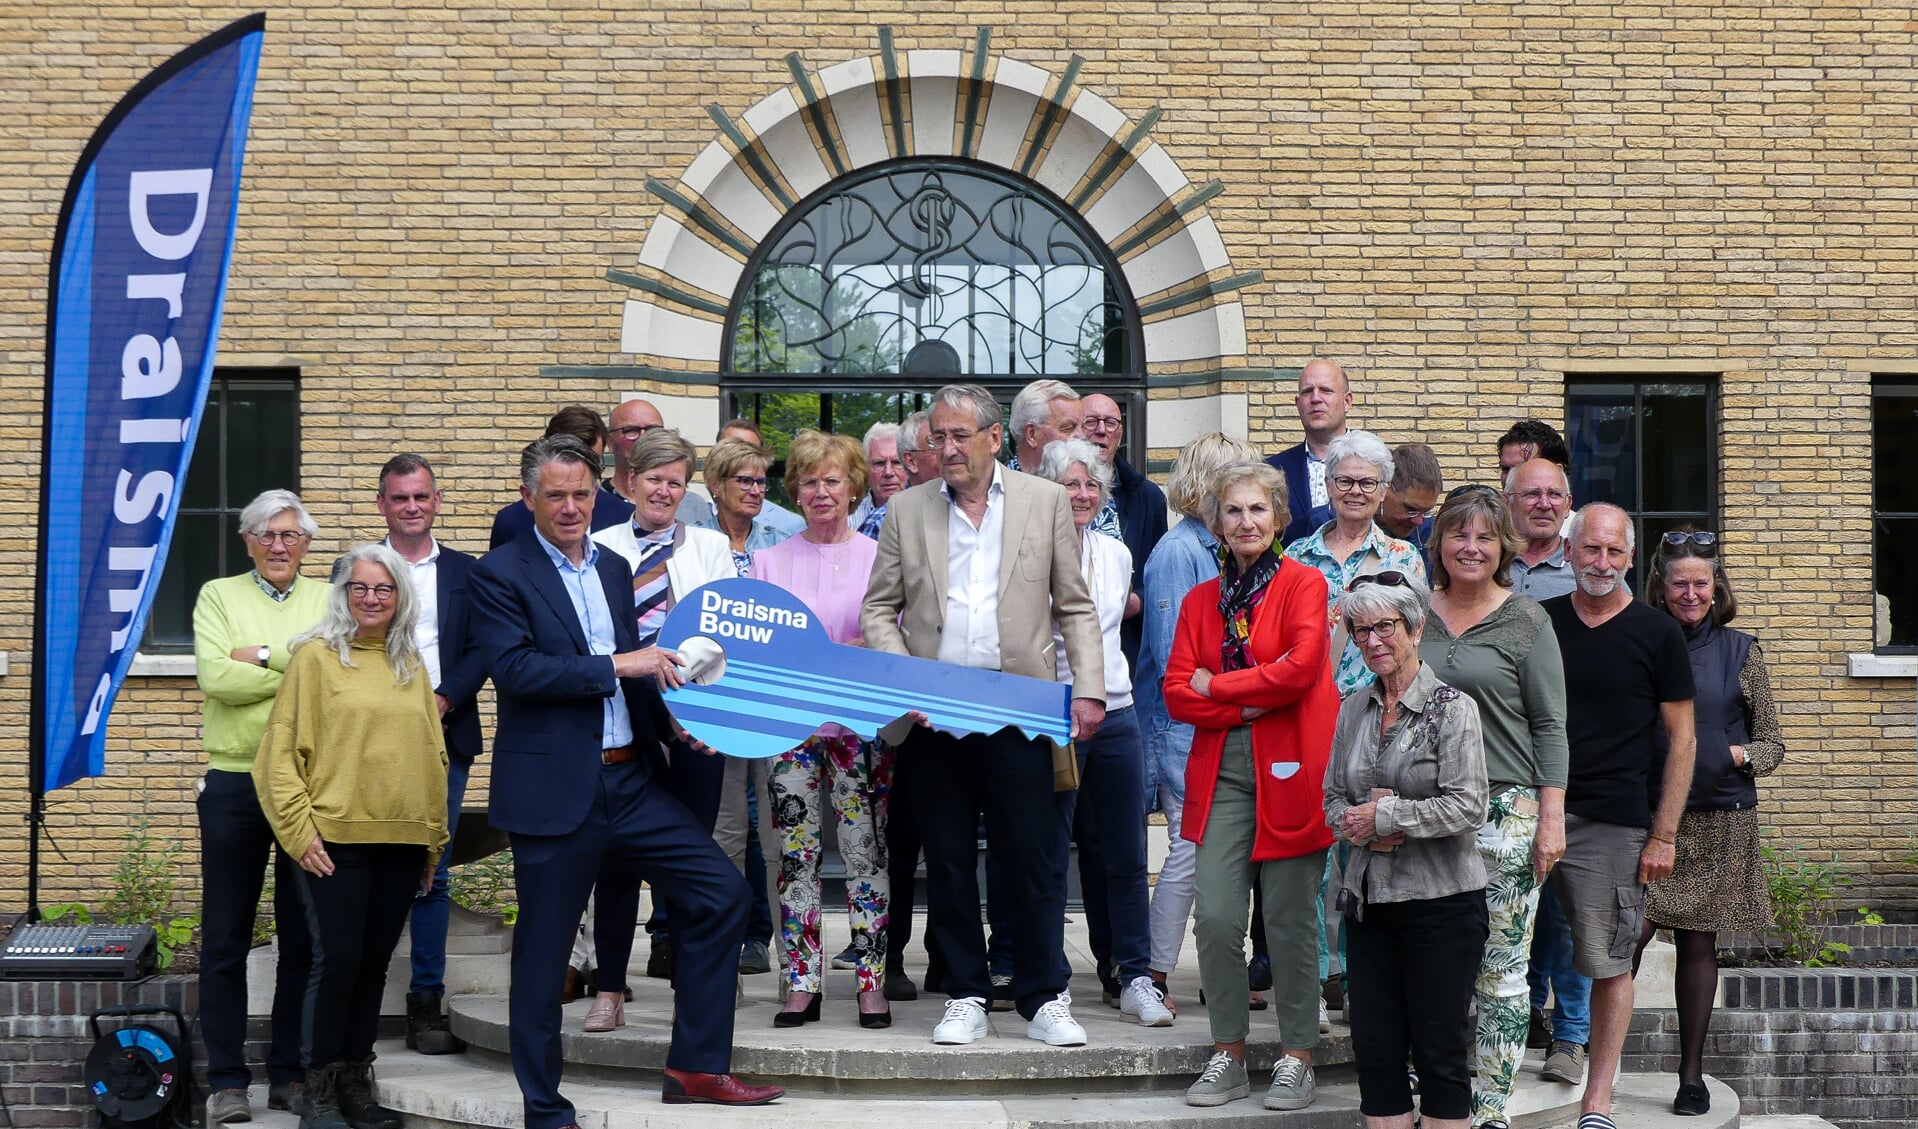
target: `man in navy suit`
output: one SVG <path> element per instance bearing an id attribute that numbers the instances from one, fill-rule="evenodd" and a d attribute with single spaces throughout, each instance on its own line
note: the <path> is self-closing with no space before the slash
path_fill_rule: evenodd
<path id="1" fill-rule="evenodd" d="M 1353 401 L 1349 379 L 1341 365 L 1316 357 L 1301 369 L 1295 401 L 1305 441 L 1266 460 L 1285 476 L 1292 517 L 1279 538 L 1281 547 L 1312 533 L 1334 517 L 1324 477 L 1324 457 L 1331 441 L 1346 432 L 1346 418 Z"/>
<path id="2" fill-rule="evenodd" d="M 783 1095 L 779 1087 L 750 1085 L 729 1074 L 738 955 L 751 897 L 743 879 L 668 786 L 660 740 L 676 733 L 655 679 L 677 684 L 676 656 L 639 647 L 630 570 L 619 554 L 600 551 L 589 536 L 600 465 L 595 451 L 565 434 L 529 444 L 521 458 L 522 498 L 533 515 L 534 531 L 487 554 L 471 572 L 472 639 L 497 689 L 497 715 L 489 819 L 512 839 L 519 910 L 511 959 L 510 1055 L 523 1096 L 526 1129 L 559 1129 L 576 1124 L 575 1108 L 561 1096 L 560 994 L 576 925 L 602 869 L 629 868 L 671 898 L 682 949 L 674 983 L 678 1000 L 662 1088 L 667 1103 L 765 1104 Z M 615 1002 L 612 1022 L 623 1025 L 623 1009 Z"/>
<path id="3" fill-rule="evenodd" d="M 419 454 L 401 453 L 386 461 L 379 476 L 377 505 L 389 532 L 384 542 L 408 562 L 420 606 L 414 637 L 433 685 L 448 752 L 448 834 L 457 826 L 472 764 L 481 751 L 482 737 L 475 699 L 487 676 L 479 654 L 468 645 L 468 578 L 476 559 L 439 543 L 431 532 L 443 501 L 432 466 Z M 442 1009 L 449 909 L 448 868 L 452 851 L 442 851 L 431 887 L 414 900 L 410 922 L 412 972 L 407 998 L 407 1046 L 426 1054 L 460 1053 L 466 1044 L 451 1033 Z"/>

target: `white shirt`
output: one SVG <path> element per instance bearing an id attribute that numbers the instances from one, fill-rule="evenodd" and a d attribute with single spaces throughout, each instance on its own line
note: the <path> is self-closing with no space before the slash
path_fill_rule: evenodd
<path id="1" fill-rule="evenodd" d="M 441 681 L 441 666 L 438 643 L 439 633 L 437 610 L 437 562 L 440 552 L 436 540 L 429 535 L 430 553 L 420 562 L 408 562 L 411 582 L 414 590 L 418 614 L 414 630 L 415 644 L 421 655 L 429 675 L 430 684 L 437 689 Z M 382 543 L 391 548 L 390 536 Z"/>
<path id="2" fill-rule="evenodd" d="M 1128 665 L 1121 649 L 1120 629 L 1131 588 L 1132 560 L 1130 550 L 1120 541 L 1094 532 L 1088 528 L 1082 538 L 1080 566 L 1095 606 L 1103 638 L 1106 709 L 1110 712 L 1130 707 L 1133 703 Z M 1062 682 L 1073 682 L 1062 634 L 1055 620 L 1053 629 L 1058 678 Z"/>
<path id="3" fill-rule="evenodd" d="M 997 617 L 998 584 L 1004 545 L 1005 493 L 1002 468 L 995 462 L 983 520 L 976 530 L 943 481 L 939 489 L 949 504 L 948 535 L 948 594 L 938 653 L 939 661 L 998 671 L 1002 665 Z"/>

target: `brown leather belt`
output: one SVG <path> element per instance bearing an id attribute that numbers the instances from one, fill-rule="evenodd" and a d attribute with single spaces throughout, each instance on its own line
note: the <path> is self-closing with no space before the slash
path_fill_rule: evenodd
<path id="1" fill-rule="evenodd" d="M 637 743 L 630 743 L 623 746 L 612 748 L 606 748 L 602 750 L 602 765 L 612 765 L 632 762 L 640 759 L 640 751 Z"/>

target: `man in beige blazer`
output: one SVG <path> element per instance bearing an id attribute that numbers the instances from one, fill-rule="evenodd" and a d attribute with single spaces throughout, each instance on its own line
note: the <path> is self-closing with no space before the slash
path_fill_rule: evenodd
<path id="1" fill-rule="evenodd" d="M 1074 738 L 1090 737 L 1104 718 L 1103 643 L 1093 604 L 1079 568 L 1077 543 L 1064 489 L 997 464 L 1004 436 L 999 405 L 976 385 L 948 385 L 934 396 L 927 454 L 937 458 L 941 478 L 898 493 L 890 503 L 860 619 L 867 645 L 875 649 L 1054 681 L 1053 623 L 1058 622 L 1076 681 L 1071 706 Z M 1029 1037 L 1055 1045 L 1083 1045 L 1086 1034 L 1070 1015 L 1063 948 L 1064 873 L 1067 842 L 1053 804 L 1051 744 L 1013 729 L 961 738 L 921 725 L 906 737 L 898 754 L 915 777 L 916 812 L 926 854 L 929 938 L 947 964 L 945 987 L 952 997 L 933 1037 L 937 1044 L 968 1044 L 987 1033 L 986 1011 L 991 993 L 976 874 L 977 826 L 984 815 L 989 849 L 1002 861 L 1007 889 L 994 891 L 1008 905 L 1015 933 L 1013 988 Z"/>

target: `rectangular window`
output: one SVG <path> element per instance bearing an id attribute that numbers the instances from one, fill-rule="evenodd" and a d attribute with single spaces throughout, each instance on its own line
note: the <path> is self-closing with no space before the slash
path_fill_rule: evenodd
<path id="1" fill-rule="evenodd" d="M 1570 375 L 1566 381 L 1566 436 L 1572 458 L 1571 480 L 1574 503 L 1611 502 L 1630 512 L 1635 522 L 1639 572 L 1657 539 L 1673 528 L 1687 524 L 1703 529 L 1720 530 L 1716 382 L 1691 376 L 1630 377 Z"/>
<path id="2" fill-rule="evenodd" d="M 259 493 L 272 488 L 299 490 L 299 451 L 297 369 L 216 368 L 180 503 L 179 515 L 142 649 L 150 653 L 187 651 L 192 647 L 192 613 L 201 586 L 207 581 L 251 567 L 245 543 L 238 533 L 239 512 Z"/>
<path id="3" fill-rule="evenodd" d="M 1918 435 L 1918 376 L 1875 377 L 1872 384 L 1873 470 L 1874 649 L 1883 652 L 1918 653 L 1918 451 L 1912 442 Z"/>

